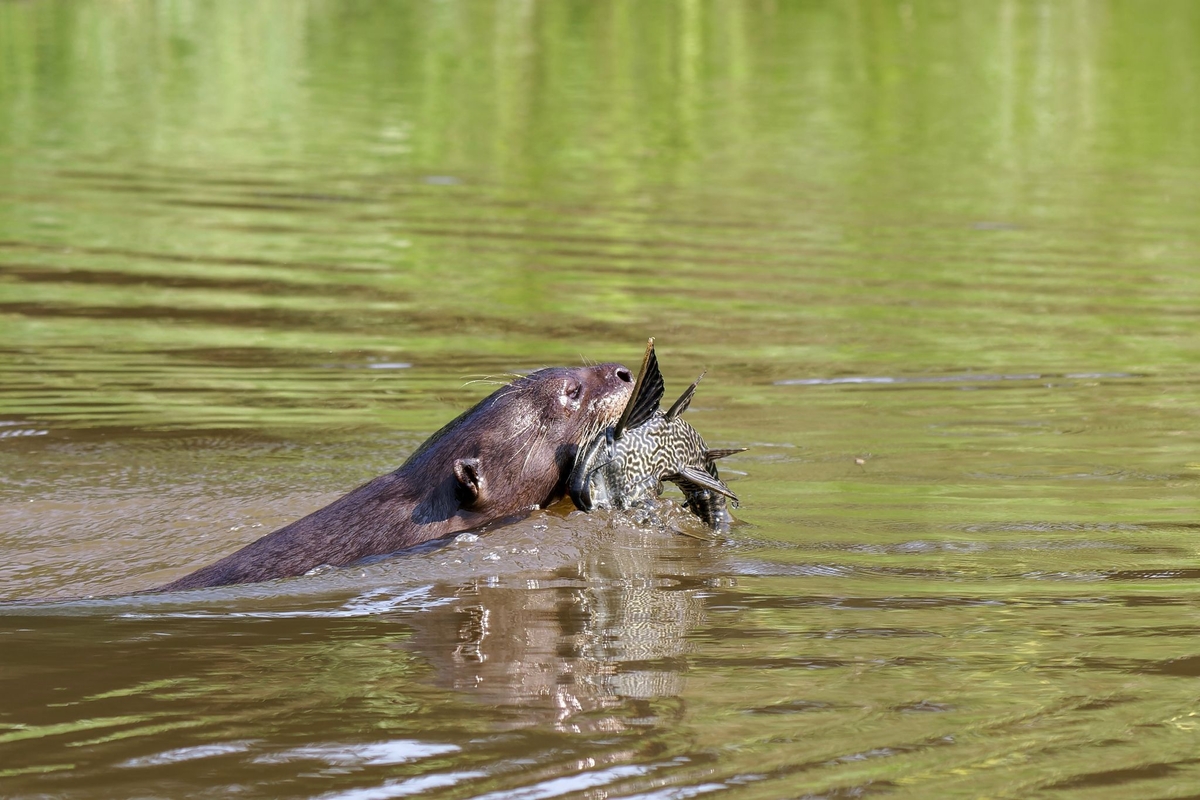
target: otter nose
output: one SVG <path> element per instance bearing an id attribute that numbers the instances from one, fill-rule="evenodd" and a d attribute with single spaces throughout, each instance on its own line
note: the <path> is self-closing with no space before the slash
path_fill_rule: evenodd
<path id="1" fill-rule="evenodd" d="M 618 367 L 615 372 L 617 378 L 624 382 L 631 383 L 633 382 L 632 374 L 626 367 Z"/>

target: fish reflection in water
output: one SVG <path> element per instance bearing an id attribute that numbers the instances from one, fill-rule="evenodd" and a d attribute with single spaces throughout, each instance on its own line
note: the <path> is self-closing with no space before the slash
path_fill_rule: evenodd
<path id="1" fill-rule="evenodd" d="M 608 530 L 598 539 L 595 524 L 581 524 L 582 518 L 548 518 L 549 529 L 536 534 L 565 544 L 567 556 L 554 571 L 554 581 L 529 583 L 517 573 L 496 579 L 488 575 L 433 588 L 438 601 L 405 619 L 415 635 L 401 647 L 432 663 L 431 677 L 438 683 L 468 693 L 474 702 L 506 710 L 505 724 L 518 728 L 547 723 L 559 730 L 578 732 L 620 731 L 680 713 L 693 632 L 704 624 L 706 598 L 713 589 L 730 585 L 720 574 L 721 551 L 684 537 L 653 538 L 660 546 L 646 547 L 647 531 L 630 526 Z"/>
<path id="2" fill-rule="evenodd" d="M 697 431 L 681 418 L 691 402 L 700 379 L 693 383 L 665 413 L 660 408 L 664 385 L 651 338 L 648 343 L 634 391 L 617 423 L 598 434 L 579 454 L 568 483 L 570 495 L 577 507 L 585 511 L 601 508 L 629 509 L 651 501 L 661 494 L 663 480 L 675 483 L 685 494 L 685 506 L 716 531 L 727 531 L 731 521 L 726 502 L 727 498 L 737 504 L 737 496 L 720 480 L 715 460 L 746 449 L 710 449 Z"/>

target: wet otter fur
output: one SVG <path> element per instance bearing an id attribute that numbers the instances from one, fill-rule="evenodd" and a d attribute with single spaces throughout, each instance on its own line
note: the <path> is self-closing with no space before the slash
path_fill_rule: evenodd
<path id="1" fill-rule="evenodd" d="M 609 363 L 590 367 L 541 369 L 504 386 L 433 434 L 396 471 L 375 479 L 321 509 L 267 535 L 216 562 L 153 590 L 159 592 L 253 582 L 302 574 L 319 565 L 346 565 L 372 555 L 388 554 L 518 514 L 561 498 L 579 446 L 618 418 L 632 390 L 632 374 L 622 365 Z"/>

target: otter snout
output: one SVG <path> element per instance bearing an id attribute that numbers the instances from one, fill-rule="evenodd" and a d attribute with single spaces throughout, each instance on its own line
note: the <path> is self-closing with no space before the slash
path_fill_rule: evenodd
<path id="1" fill-rule="evenodd" d="M 589 431 L 589 436 L 609 425 L 613 424 L 620 416 L 634 389 L 635 382 L 631 371 L 623 365 L 616 363 L 604 363 L 586 369 L 593 378 L 587 382 L 590 393 L 591 407 L 595 413 L 597 426 L 593 431 Z"/>

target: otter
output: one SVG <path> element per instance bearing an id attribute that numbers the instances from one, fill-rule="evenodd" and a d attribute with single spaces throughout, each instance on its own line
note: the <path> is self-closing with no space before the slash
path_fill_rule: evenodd
<path id="1" fill-rule="evenodd" d="M 254 582 L 303 574 L 320 565 L 344 566 L 370 556 L 389 554 L 532 510 L 561 498 L 579 447 L 618 419 L 632 391 L 632 373 L 622 365 L 609 363 L 579 368 L 554 367 L 535 371 L 495 391 L 432 435 L 395 472 L 374 479 L 323 508 L 269 534 L 218 561 L 150 591 L 160 592 Z"/>

